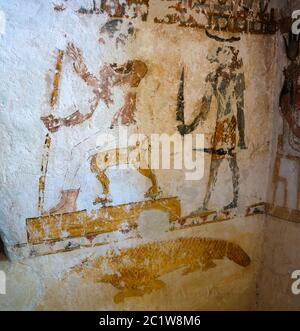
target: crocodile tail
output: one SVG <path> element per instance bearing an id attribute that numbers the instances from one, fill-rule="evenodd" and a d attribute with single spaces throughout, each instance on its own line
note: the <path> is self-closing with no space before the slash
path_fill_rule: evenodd
<path id="1" fill-rule="evenodd" d="M 235 244 L 231 243 L 228 243 L 227 246 L 227 254 L 226 254 L 228 258 L 241 266 L 246 267 L 250 264 L 251 260 L 247 253 L 239 246 Z"/>

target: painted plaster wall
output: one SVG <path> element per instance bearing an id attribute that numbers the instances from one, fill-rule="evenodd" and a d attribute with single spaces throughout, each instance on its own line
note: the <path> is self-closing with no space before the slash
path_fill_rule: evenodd
<path id="1" fill-rule="evenodd" d="M 262 258 L 261 271 L 258 281 L 258 306 L 260 309 L 299 310 L 300 306 L 299 296 L 292 294 L 292 285 L 295 280 L 291 278 L 294 271 L 299 270 L 300 262 L 300 251 L 298 243 L 300 232 L 299 218 L 294 214 L 290 214 L 293 209 L 295 212 L 300 209 L 297 205 L 299 201 L 297 190 L 299 186 L 298 182 L 299 178 L 298 170 L 299 151 L 295 150 L 293 144 L 291 144 L 293 136 L 290 132 L 289 126 L 286 120 L 281 113 L 278 104 L 275 99 L 274 110 L 274 117 L 273 121 L 274 125 L 274 133 L 271 162 L 271 173 L 268 198 L 269 202 L 274 206 L 278 206 L 278 212 L 273 215 L 277 217 L 268 216 L 265 223 L 264 230 L 264 246 Z M 278 68 L 287 68 L 290 62 L 286 56 L 283 38 L 279 36 L 278 41 L 278 53 L 277 62 Z M 280 95 L 284 80 L 283 70 L 277 70 L 277 77 L 274 81 L 275 95 Z M 280 160 L 279 167 L 279 175 L 287 180 L 286 190 L 287 194 L 286 205 L 284 201 L 284 187 L 278 184 L 278 179 L 276 175 L 276 161 Z M 291 15 L 292 11 L 300 9 L 300 1 L 289 1 L 286 10 L 287 15 Z M 280 145 L 283 139 L 283 146 Z M 283 157 L 279 156 L 281 153 Z"/>
<path id="2" fill-rule="evenodd" d="M 99 282 L 91 282 L 80 278 L 74 274 L 68 277 L 64 277 L 71 267 L 92 254 L 99 255 L 104 255 L 107 250 L 139 245 L 140 241 L 129 241 L 125 243 L 107 247 L 75 251 L 68 253 L 51 255 L 27 260 L 16 263 L 1 262 L 1 269 L 6 271 L 7 277 L 7 295 L 1 297 L 1 309 L 6 310 L 16 309 L 29 310 L 33 309 L 44 310 L 99 310 L 114 309 L 118 310 L 147 309 L 161 310 L 168 309 L 182 310 L 214 309 L 254 309 L 256 301 L 256 270 L 260 255 L 260 248 L 256 245 L 261 239 L 259 233 L 263 220 L 263 215 L 249 220 L 236 219 L 229 226 L 225 223 L 206 226 L 197 230 L 187 230 L 179 236 L 215 237 L 215 231 L 222 230 L 222 238 L 233 240 L 237 243 L 242 243 L 243 247 L 251 256 L 252 262 L 248 269 L 242 268 L 228 260 L 217 261 L 217 267 L 206 272 L 194 272 L 182 277 L 182 269 L 165 275 L 161 278 L 167 285 L 163 288 L 140 297 L 127 298 L 123 303 L 116 304 L 113 299 L 119 291 L 110 285 Z M 163 239 L 168 239 L 171 235 L 165 235 Z"/>
<path id="3" fill-rule="evenodd" d="M 249 206 L 265 202 L 267 198 L 271 143 L 273 135 L 273 108 L 278 96 L 274 93 L 273 80 L 277 77 L 278 35 L 241 35 L 241 39 L 232 45 L 243 63 L 241 68 L 245 78 L 244 103 L 246 148 L 237 152 L 239 171 L 239 203 L 225 223 L 220 219 L 213 223 L 169 232 L 169 219 L 164 212 L 151 209 L 137 218 L 138 238 L 125 240 L 121 230 L 114 237 L 117 241 L 101 247 L 88 248 L 27 259 L 38 249 L 27 244 L 26 219 L 39 217 L 39 183 L 44 140 L 48 132 L 40 118 L 54 111 L 49 105 L 58 49 L 67 50 L 67 43 L 72 43 L 81 50 L 84 60 L 90 71 L 98 77 L 100 68 L 106 63 L 124 63 L 135 58 L 146 64 L 148 71 L 136 88 L 137 98 L 136 123 L 128 126 L 129 132 L 149 134 L 154 133 L 166 133 L 171 135 L 177 132 L 176 108 L 182 68 L 185 67 L 185 115 L 187 124 L 194 118 L 193 112 L 207 87 L 206 76 L 215 69 L 206 57 L 223 44 L 207 37 L 203 30 L 154 23 L 154 17 L 163 16 L 162 6 L 167 7 L 165 2 L 151 1 L 147 22 L 135 18 L 133 23 L 137 30 L 135 38 L 130 37 L 116 49 L 115 40 L 107 40 L 105 45 L 99 43 L 99 30 L 109 18 L 105 15 L 81 15 L 75 11 L 82 6 L 91 6 L 90 1 L 69 1 L 64 11 L 54 11 L 52 2 L 32 0 L 25 3 L 17 1 L 0 2 L 7 18 L 6 32 L 1 41 L 0 54 L 4 72 L 0 85 L 1 107 L 1 181 L 1 206 L 0 229 L 11 258 L 26 258 L 17 263 L 0 262 L 0 268 L 7 272 L 8 295 L 0 298 L 0 308 L 5 309 L 220 309 L 250 309 L 256 306 L 256 280 L 261 261 L 264 215 L 245 216 Z M 111 251 L 117 256 L 135 247 L 141 247 L 158 239 L 163 249 L 168 241 L 191 237 L 225 240 L 242 248 L 252 262 L 244 267 L 226 257 L 214 260 L 207 270 L 196 270 L 182 276 L 183 267 L 156 276 L 153 287 L 117 303 L 115 299 L 118 291 L 112 282 L 94 281 L 84 272 L 75 272 L 88 257 L 89 263 Z M 56 205 L 62 190 L 80 188 L 75 211 L 85 210 L 89 212 L 100 207 L 93 205 L 94 199 L 103 192 L 90 167 L 90 158 L 95 147 L 95 135 L 106 133 L 116 137 L 119 128 L 110 129 L 113 116 L 123 104 L 127 86 L 113 89 L 113 103 L 108 108 L 103 101 L 90 119 L 76 126 L 64 127 L 53 133 L 46 178 L 44 210 L 48 211 Z M 156 170 L 157 179 L 163 198 L 178 196 L 183 218 L 202 206 L 209 176 L 211 155 L 205 155 L 205 177 L 198 181 L 186 181 L 184 170 Z M 76 109 L 86 114 L 91 104 L 87 101 L 94 97 L 93 91 L 74 73 L 73 60 L 66 50 L 62 68 L 58 100 L 54 116 L 66 117 Z M 111 195 L 114 206 L 145 200 L 144 194 L 149 188 L 149 180 L 137 172 L 111 169 L 108 173 L 111 181 Z M 215 188 L 208 206 L 211 211 L 221 211 L 232 199 L 232 176 L 226 159 L 221 165 Z M 210 142 L 216 128 L 216 99 L 212 104 L 207 120 L 192 133 L 205 133 L 206 147 L 211 147 Z M 80 166 L 74 182 L 64 180 L 69 167 Z M 112 148 L 112 141 L 102 148 Z M 74 161 L 73 154 L 81 158 Z"/>
<path id="4" fill-rule="evenodd" d="M 187 96 L 186 117 L 191 118 L 196 102 L 202 97 L 205 86 L 203 81 L 210 70 L 206 56 L 210 48 L 217 47 L 218 43 L 209 40 L 202 31 L 197 31 L 153 24 L 150 16 L 149 21 L 141 26 L 142 31 L 125 55 L 120 51 L 111 53 L 110 46 L 99 47 L 97 33 L 105 18 L 99 17 L 80 17 L 70 10 L 60 13 L 55 12 L 51 6 L 34 1 L 21 9 L 19 3 L 7 4 L 7 31 L 2 49 L 5 75 L 2 85 L 3 104 L 2 121 L 7 127 L 2 131 L 4 136 L 2 173 L 4 177 L 2 219 L 1 228 L 6 242 L 13 244 L 26 242 L 25 218 L 37 216 L 38 186 L 42 149 L 47 131 L 39 117 L 49 113 L 49 97 L 51 93 L 51 85 L 49 81 L 56 62 L 56 49 L 66 47 L 67 41 L 72 41 L 82 49 L 91 71 L 96 73 L 103 61 L 115 62 L 115 57 L 142 58 L 149 65 L 149 73 L 140 87 L 138 110 L 136 114 L 138 125 L 129 129 L 135 132 L 147 133 L 151 132 L 174 134 L 178 124 L 174 115 L 182 65 L 187 65 L 189 77 L 186 89 Z M 272 102 L 271 79 L 258 79 L 268 74 L 273 76 L 274 63 L 270 61 L 275 53 L 274 39 L 263 36 L 245 36 L 236 45 L 243 59 L 246 83 L 245 104 L 249 110 L 245 111 L 247 149 L 238 154 L 241 172 L 240 205 L 242 210 L 247 206 L 264 200 L 267 170 L 266 165 L 270 140 L 271 125 L 269 107 Z M 57 203 L 63 184 L 63 177 L 68 169 L 68 154 L 77 143 L 97 132 L 115 134 L 108 128 L 116 108 L 108 111 L 102 103 L 91 120 L 72 128 L 63 128 L 53 136 L 53 143 L 49 162 L 48 181 L 45 206 L 46 211 Z M 170 171 L 168 177 L 158 172 L 158 182 L 166 196 L 180 195 L 185 215 L 201 206 L 207 182 L 208 165 L 203 181 L 184 181 L 183 171 Z M 62 112 L 71 113 L 74 102 L 79 109 L 86 107 L 86 100 L 91 97 L 90 92 L 74 73 L 70 59 L 66 59 L 65 68 L 62 79 L 59 105 L 56 113 Z M 139 179 L 139 185 L 128 191 L 128 183 L 113 183 L 113 196 L 115 204 L 142 200 L 147 182 L 134 173 L 128 179 L 134 183 Z M 92 202 L 96 193 L 101 193 L 101 188 L 92 173 L 86 168 L 90 165 L 86 162 L 83 166 L 84 177 L 78 203 L 78 210 L 93 208 Z M 230 171 L 225 176 L 226 162 L 222 167 L 218 185 L 222 190 L 215 190 L 212 206 L 224 205 L 231 200 Z M 205 133 L 208 143 L 214 133 L 215 119 L 213 109 L 209 114 L 208 122 L 198 129 L 199 133 Z M 13 161 L 22 154 L 22 162 Z M 4 133 L 7 132 L 19 132 L 16 136 Z M 125 190 L 120 185 L 126 185 L 126 194 L 120 195 Z M 42 35 L 49 35 L 49 38 L 38 39 Z M 252 169 L 251 173 L 248 166 L 250 157 Z M 262 109 L 260 113 L 254 112 L 254 108 Z M 210 157 L 206 156 L 205 162 L 209 164 Z M 26 52 L 24 56 L 18 55 L 21 51 Z M 24 197 L 23 187 L 28 188 Z M 38 15 L 38 11 L 43 11 L 43 15 Z M 88 33 L 83 33 L 83 29 L 88 29 Z M 72 87 L 71 83 L 79 86 Z"/>
<path id="5" fill-rule="evenodd" d="M 264 230 L 265 235 L 264 240 L 264 251 L 262 259 L 262 271 L 258 279 L 259 296 L 258 297 L 258 308 L 270 310 L 299 310 L 299 296 L 292 293 L 292 286 L 295 281 L 291 276 L 294 271 L 299 269 L 300 254 L 297 242 L 299 237 L 299 224 L 287 222 L 278 218 L 268 217 L 266 223 Z"/>

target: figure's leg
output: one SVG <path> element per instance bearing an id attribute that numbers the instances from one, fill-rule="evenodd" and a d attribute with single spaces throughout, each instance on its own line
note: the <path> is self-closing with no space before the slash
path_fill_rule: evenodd
<path id="1" fill-rule="evenodd" d="M 216 183 L 218 171 L 221 163 L 223 159 L 214 159 L 214 157 L 212 156 L 210 168 L 210 172 L 209 179 L 207 187 L 207 189 L 203 204 L 203 210 L 207 210 L 208 204 L 210 200 L 212 193 Z"/>
<path id="2" fill-rule="evenodd" d="M 238 203 L 239 187 L 239 170 L 237 162 L 236 155 L 235 155 L 229 158 L 229 164 L 231 171 L 232 175 L 233 193 L 233 201 L 228 205 L 224 207 L 225 210 L 229 209 L 236 208 Z"/>
<path id="3" fill-rule="evenodd" d="M 144 193 L 145 198 L 147 198 L 156 199 L 161 193 L 161 191 L 159 187 L 158 188 L 157 178 L 154 172 L 151 168 L 149 164 L 149 153 L 148 155 L 149 150 L 146 151 L 141 148 L 142 147 L 138 145 L 135 149 L 136 153 L 135 158 L 133 157 L 134 162 L 133 163 L 135 167 L 139 172 L 139 173 L 148 178 L 151 182 L 151 186 L 145 194 Z"/>
<path id="4" fill-rule="evenodd" d="M 104 205 L 112 201 L 109 197 L 110 192 L 109 187 L 110 182 L 109 179 L 105 173 L 107 167 L 99 167 L 97 163 L 97 160 L 98 154 L 96 154 L 92 156 L 90 164 L 90 168 L 91 170 L 95 175 L 97 179 L 100 183 L 102 187 L 103 191 L 103 196 L 99 197 L 96 197 L 94 204 L 100 204 Z"/>
<path id="5" fill-rule="evenodd" d="M 139 173 L 146 177 L 150 179 L 151 183 L 151 187 L 149 189 L 145 194 L 145 197 L 148 198 L 155 199 L 160 193 L 160 191 L 157 185 L 157 180 L 156 176 L 152 170 L 150 168 L 148 169 L 140 168 L 140 166 L 137 170 L 139 171 Z"/>

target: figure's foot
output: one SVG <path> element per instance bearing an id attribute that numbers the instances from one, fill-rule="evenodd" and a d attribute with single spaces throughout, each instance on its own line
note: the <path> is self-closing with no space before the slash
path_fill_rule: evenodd
<path id="1" fill-rule="evenodd" d="M 224 210 L 227 210 L 237 208 L 237 201 L 235 200 L 234 199 L 231 203 L 224 207 Z"/>
<path id="2" fill-rule="evenodd" d="M 60 200 L 56 206 L 52 208 L 47 212 L 43 213 L 46 214 L 59 214 L 75 212 L 76 210 L 76 201 L 80 191 L 80 189 L 73 189 L 69 190 L 65 190 L 61 191 L 61 193 Z"/>
<path id="3" fill-rule="evenodd" d="M 149 198 L 153 200 L 157 199 L 161 196 L 162 192 L 160 188 L 155 187 L 151 187 L 144 195 L 145 198 Z"/>
<path id="4" fill-rule="evenodd" d="M 199 214 L 208 213 L 209 211 L 206 205 L 204 205 L 200 207 L 194 211 L 188 216 L 192 217 L 195 216 L 199 216 Z"/>
<path id="5" fill-rule="evenodd" d="M 204 204 L 203 206 L 198 208 L 196 211 L 201 212 L 207 212 L 208 210 L 208 209 L 207 205 Z"/>
<path id="6" fill-rule="evenodd" d="M 112 203 L 112 199 L 109 196 L 105 195 L 101 195 L 103 196 L 96 197 L 96 198 L 93 203 L 94 205 L 101 204 L 103 206 L 105 206 L 111 203 Z"/>

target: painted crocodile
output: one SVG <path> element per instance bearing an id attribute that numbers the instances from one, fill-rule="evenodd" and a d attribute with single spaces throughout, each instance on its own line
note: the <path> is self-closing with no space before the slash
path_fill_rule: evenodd
<path id="1" fill-rule="evenodd" d="M 239 246 L 235 244 L 224 240 L 206 239 L 193 237 L 191 238 L 180 238 L 172 240 L 160 242 L 153 242 L 131 248 L 122 249 L 118 254 L 107 254 L 106 256 L 90 257 L 86 259 L 71 269 L 70 273 L 77 273 L 83 278 L 89 281 L 109 283 L 121 291 L 114 298 L 115 303 L 120 303 L 127 297 L 140 296 L 161 288 L 165 286 L 164 282 L 159 279 L 162 276 L 178 269 L 183 268 L 183 275 L 199 270 L 205 271 L 216 266 L 213 260 L 219 260 L 225 257 L 243 267 L 248 266 L 251 262 L 250 258 L 244 250 Z"/>

